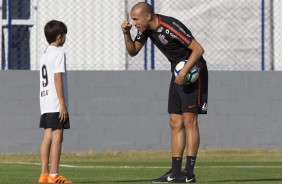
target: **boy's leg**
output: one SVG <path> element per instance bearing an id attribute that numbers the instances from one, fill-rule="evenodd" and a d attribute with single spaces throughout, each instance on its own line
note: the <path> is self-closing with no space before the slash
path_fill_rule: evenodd
<path id="1" fill-rule="evenodd" d="M 41 168 L 41 172 L 42 174 L 50 172 L 49 171 L 49 162 L 50 150 L 52 139 L 52 130 L 51 128 L 48 128 L 44 129 L 44 134 L 41 143 L 40 148 L 40 152 Z"/>
<path id="2" fill-rule="evenodd" d="M 52 132 L 52 137 L 51 150 L 50 154 L 51 160 L 50 174 L 57 174 L 59 169 L 59 165 L 61 153 L 61 150 L 63 138 L 63 129 L 53 129 Z"/>

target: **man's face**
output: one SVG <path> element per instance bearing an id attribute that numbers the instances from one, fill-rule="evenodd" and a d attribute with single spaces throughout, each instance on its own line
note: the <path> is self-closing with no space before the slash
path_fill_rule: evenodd
<path id="1" fill-rule="evenodd" d="M 131 18 L 133 21 L 132 25 L 136 27 L 137 28 L 139 32 L 144 32 L 147 28 L 148 30 L 149 22 L 149 15 L 145 13 L 143 13 L 138 9 L 136 10 L 131 11 Z"/>

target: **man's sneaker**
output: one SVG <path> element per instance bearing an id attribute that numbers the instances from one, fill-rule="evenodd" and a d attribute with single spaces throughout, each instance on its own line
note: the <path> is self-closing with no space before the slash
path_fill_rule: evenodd
<path id="1" fill-rule="evenodd" d="M 185 177 L 185 183 L 195 183 L 196 182 L 196 178 L 194 174 L 190 175 L 192 174 L 189 174 L 187 170 L 185 168 L 182 172 L 182 175 L 186 176 Z"/>
<path id="2" fill-rule="evenodd" d="M 167 179 L 169 180 L 168 183 L 192 183 L 196 181 L 194 175 L 193 177 L 189 177 L 185 175 L 181 174 L 175 177 L 171 176 L 171 177 Z"/>
<path id="3" fill-rule="evenodd" d="M 196 178 L 195 175 L 191 175 L 193 176 L 186 176 L 185 182 L 188 183 L 195 183 L 196 182 Z"/>
<path id="4" fill-rule="evenodd" d="M 153 178 L 152 183 L 168 183 L 168 179 L 169 181 L 172 174 L 172 170 L 170 168 L 170 170 L 165 173 L 165 174 L 160 177 L 156 179 L 154 179 Z"/>
<path id="5" fill-rule="evenodd" d="M 71 181 L 62 176 L 58 175 L 54 177 L 53 178 L 50 174 L 48 177 L 48 183 L 60 183 L 69 184 L 73 184 Z"/>
<path id="6" fill-rule="evenodd" d="M 47 173 L 42 173 L 44 174 L 40 174 L 40 176 L 38 180 L 38 183 L 47 183 L 48 182 L 48 178 L 49 174 Z"/>
<path id="7" fill-rule="evenodd" d="M 186 183 L 186 176 L 181 174 L 175 177 L 171 176 L 170 178 L 167 179 L 169 180 L 168 183 Z"/>

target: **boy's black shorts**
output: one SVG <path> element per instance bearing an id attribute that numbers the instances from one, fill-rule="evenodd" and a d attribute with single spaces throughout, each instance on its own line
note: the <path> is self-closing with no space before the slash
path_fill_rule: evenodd
<path id="1" fill-rule="evenodd" d="M 181 114 L 186 112 L 190 112 L 200 114 L 207 114 L 207 110 L 208 88 L 208 72 L 207 67 L 202 65 L 199 69 L 199 77 L 197 81 L 195 83 L 184 86 L 185 85 L 179 85 L 175 83 L 174 84 L 175 78 L 174 74 L 171 80 L 169 92 L 168 109 L 168 113 L 171 114 Z"/>
<path id="2" fill-rule="evenodd" d="M 45 128 L 60 129 L 69 129 L 70 127 L 69 116 L 65 123 L 60 122 L 59 116 L 59 112 L 54 112 L 56 113 L 46 113 L 42 114 L 40 119 L 40 123 L 39 127 L 41 128 Z"/>

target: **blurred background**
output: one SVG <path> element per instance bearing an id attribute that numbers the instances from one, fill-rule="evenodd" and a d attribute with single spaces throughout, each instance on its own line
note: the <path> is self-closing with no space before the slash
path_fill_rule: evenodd
<path id="1" fill-rule="evenodd" d="M 169 62 L 149 40 L 136 57 L 129 57 L 126 52 L 122 32 L 120 26 L 126 14 L 138 0 L 0 0 L 1 14 L 2 20 L 0 24 L 2 28 L 0 39 L 0 53 L 1 57 L 0 78 L 0 153 L 38 152 L 38 146 L 43 132 L 38 127 L 40 115 L 39 104 L 39 59 L 47 44 L 44 34 L 44 26 L 48 21 L 55 19 L 65 22 L 68 28 L 67 40 L 64 46 L 67 58 L 68 73 L 71 129 L 65 133 L 64 151 L 97 151 L 170 149 L 170 131 L 167 107 L 169 83 L 171 75 Z M 207 62 L 209 71 L 209 84 L 208 115 L 199 116 L 201 137 L 201 149 L 257 148 L 264 149 L 281 149 L 282 122 L 281 124 L 282 106 L 282 65 L 282 0 L 146 0 L 153 6 L 156 13 L 175 17 L 185 24 L 205 50 L 204 56 Z M 132 37 L 135 37 L 136 29 L 132 28 Z"/>
<path id="2" fill-rule="evenodd" d="M 134 58 L 128 57 L 125 50 L 123 38 L 120 26 L 126 14 L 138 0 L 64 0 L 0 0 L 2 22 L 0 24 L 2 28 L 0 40 L 1 70 L 19 69 L 30 70 L 38 70 L 38 62 L 41 53 L 47 45 L 43 32 L 44 26 L 48 21 L 55 19 L 65 22 L 68 28 L 67 41 L 64 47 L 67 54 L 68 70 L 170 70 L 170 63 L 150 41 L 146 44 L 139 55 Z M 207 61 L 210 70 L 261 71 L 261 70 L 272 71 L 282 70 L 282 4 L 281 0 L 173 0 L 145 0 L 153 6 L 156 13 L 175 17 L 184 23 L 191 31 L 194 36 L 202 45 L 206 51 L 204 55 Z M 132 38 L 136 35 L 136 30 L 132 27 Z"/>

